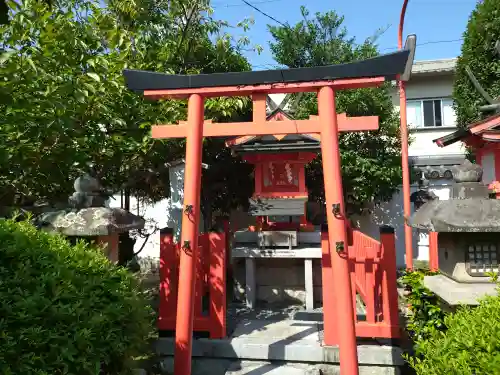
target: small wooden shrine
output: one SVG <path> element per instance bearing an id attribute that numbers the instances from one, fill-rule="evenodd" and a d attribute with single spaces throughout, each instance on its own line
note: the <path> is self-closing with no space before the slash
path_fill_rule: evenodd
<path id="1" fill-rule="evenodd" d="M 305 177 L 305 165 L 312 161 L 320 150 L 319 136 L 312 134 L 273 134 L 269 135 L 238 137 L 229 140 L 225 143 L 235 153 L 254 166 L 254 176 L 255 186 L 248 213 L 256 218 L 256 224 L 236 231 L 234 237 L 235 245 L 231 255 L 236 260 L 235 267 L 239 266 L 237 260 L 245 258 L 245 274 L 240 283 L 245 285 L 246 304 L 250 307 L 254 307 L 258 298 L 267 302 L 283 302 L 287 300 L 294 300 L 305 304 L 308 310 L 313 310 L 314 303 L 313 259 L 318 259 L 315 265 L 317 273 L 321 272 L 319 261 L 321 257 L 321 242 L 320 227 L 315 228 L 306 218 L 308 199 Z M 287 101 L 288 94 L 283 101 L 272 111 L 268 114 L 266 120 L 270 123 L 293 120 L 292 115 L 282 107 Z M 268 95 L 267 102 L 273 104 L 273 100 Z M 256 267 L 262 267 L 265 271 L 259 272 Z M 280 259 L 278 264 L 273 259 Z M 282 275 L 277 278 L 272 275 Z"/>

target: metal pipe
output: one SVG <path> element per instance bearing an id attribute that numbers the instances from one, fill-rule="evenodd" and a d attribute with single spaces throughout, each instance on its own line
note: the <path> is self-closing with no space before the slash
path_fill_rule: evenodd
<path id="1" fill-rule="evenodd" d="M 410 175 L 409 168 L 408 145 L 407 111 L 405 82 L 399 79 L 400 113 L 400 123 L 401 145 L 402 162 L 403 196 L 403 202 L 405 222 L 404 224 L 405 238 L 405 243 L 406 265 L 407 269 L 413 269 L 412 229 L 408 224 L 407 221 L 411 214 L 410 189 Z M 403 6 L 401 12 L 398 33 L 398 48 L 403 49 L 403 29 L 408 0 L 404 0 Z"/>

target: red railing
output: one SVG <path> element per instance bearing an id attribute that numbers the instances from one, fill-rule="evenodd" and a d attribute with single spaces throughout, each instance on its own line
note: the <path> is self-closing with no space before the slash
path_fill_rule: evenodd
<path id="1" fill-rule="evenodd" d="M 398 305 L 396 261 L 394 229 L 388 227 L 382 227 L 379 242 L 357 230 L 349 229 L 349 241 L 348 254 L 353 294 L 353 302 L 356 307 L 357 303 L 357 293 L 364 304 L 364 314 L 356 313 L 356 336 L 361 337 L 386 338 L 396 339 L 400 337 Z M 324 231 L 322 235 L 323 297 L 324 321 L 324 340 L 326 345 L 338 345 L 338 338 L 336 334 L 338 322 L 336 308 L 343 308 L 335 304 L 335 297 L 328 286 L 334 282 L 328 246 L 328 233 Z"/>
<path id="2" fill-rule="evenodd" d="M 195 308 L 193 330 L 200 332 L 208 332 L 211 338 L 224 338 L 226 334 L 226 317 L 227 307 L 226 297 L 227 293 L 226 282 L 226 246 L 226 233 L 208 233 L 199 236 L 199 242 L 197 251 L 192 251 L 196 261 Z M 174 243 L 172 232 L 161 233 L 160 256 L 160 293 L 158 329 L 171 331 L 175 330 L 176 321 L 179 257 L 181 249 L 179 244 Z M 204 311 L 203 303 L 204 297 L 208 302 L 208 311 Z"/>
<path id="3" fill-rule="evenodd" d="M 436 272 L 437 272 L 439 268 L 438 253 L 438 233 L 436 232 L 429 232 L 429 267 L 431 271 Z"/>

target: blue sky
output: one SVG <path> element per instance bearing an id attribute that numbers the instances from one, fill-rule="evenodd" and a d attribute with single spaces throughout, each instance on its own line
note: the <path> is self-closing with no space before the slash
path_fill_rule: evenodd
<path id="1" fill-rule="evenodd" d="M 305 5 L 312 13 L 333 10 L 340 14 L 345 16 L 345 24 L 350 35 L 355 37 L 360 41 L 374 34 L 377 29 L 389 26 L 386 32 L 379 38 L 378 42 L 381 52 L 385 53 L 395 50 L 397 46 L 397 31 L 402 0 L 345 0 L 341 1 L 329 0 L 247 0 L 258 8 L 281 22 L 293 24 L 301 20 L 300 11 L 300 6 Z M 423 60 L 455 57 L 460 54 L 462 33 L 465 29 L 468 18 L 471 12 L 475 7 L 477 0 L 409 0 L 406 16 L 404 35 L 411 33 L 417 34 L 417 47 L 416 60 Z M 273 21 L 246 5 L 240 0 L 213 0 L 214 16 L 219 19 L 235 24 L 247 17 L 251 17 L 255 20 L 255 24 L 248 34 L 253 44 L 260 44 L 265 50 L 259 55 L 253 51 L 246 54 L 255 70 L 270 69 L 275 63 L 270 52 L 269 45 L 270 35 L 267 30 L 267 24 L 274 24 Z"/>

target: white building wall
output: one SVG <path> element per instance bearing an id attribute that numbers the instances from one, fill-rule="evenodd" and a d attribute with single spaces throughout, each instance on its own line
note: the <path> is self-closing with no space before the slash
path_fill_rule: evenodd
<path id="1" fill-rule="evenodd" d="M 174 229 L 174 241 L 179 241 L 180 237 L 182 222 L 182 218 L 184 174 L 185 170 L 183 163 L 171 167 L 169 171 L 170 185 L 170 197 L 154 203 L 144 201 L 132 196 L 130 198 L 130 211 L 133 213 L 143 217 L 146 221 L 142 236 L 138 231 L 134 231 L 130 234 L 136 239 L 134 250 L 135 254 L 140 251 L 138 257 L 143 258 L 153 258 L 158 259 L 160 255 L 160 229 L 167 227 Z M 110 207 L 121 207 L 121 199 L 120 195 L 116 195 L 108 203 Z M 203 231 L 203 218 L 200 222 L 199 231 Z"/>
<path id="2" fill-rule="evenodd" d="M 379 239 L 379 226 L 385 224 L 395 227 L 396 240 L 397 264 L 402 268 L 405 264 L 405 251 L 403 205 L 403 198 L 402 189 L 393 196 L 391 201 L 374 208 L 372 214 L 361 217 L 356 217 L 355 220 L 363 232 L 375 238 Z M 438 147 L 433 140 L 457 130 L 453 127 L 437 127 L 435 128 L 410 128 L 410 137 L 409 156 L 428 156 L 457 155 L 464 154 L 465 150 L 461 142 L 442 148 Z M 451 98 L 453 89 L 453 76 L 420 77 L 415 74 L 406 85 L 407 100 L 418 99 L 435 99 Z M 422 260 L 429 260 L 428 241 L 428 233 L 413 230 L 413 254 L 415 259 Z M 435 180 L 430 182 L 429 190 L 433 192 L 442 200 L 449 199 L 451 181 L 445 180 Z M 399 91 L 395 86 L 391 96 L 396 111 L 399 111 Z M 418 189 L 417 185 L 411 187 L 411 194 Z"/>
<path id="3" fill-rule="evenodd" d="M 136 231 L 131 231 L 131 236 L 137 239 L 134 248 L 135 254 L 144 246 L 143 250 L 140 252 L 139 257 L 154 258 L 159 259 L 160 239 L 159 229 L 172 225 L 171 220 L 171 208 L 170 199 L 167 198 L 155 203 L 146 203 L 133 196 L 130 199 L 130 211 L 141 216 L 146 220 L 146 224 L 143 233 L 150 236 L 145 238 Z M 119 208 L 121 204 L 120 195 L 116 195 L 109 201 L 109 206 Z"/>

